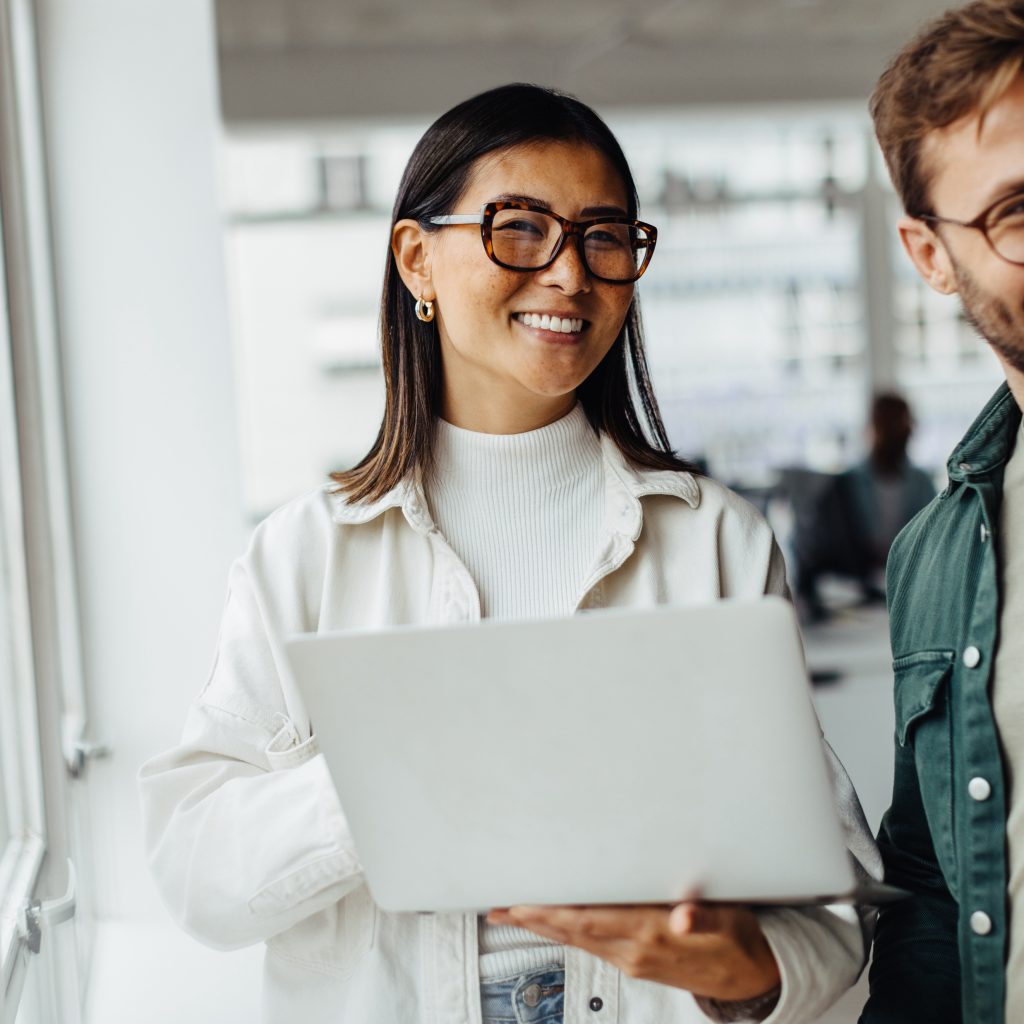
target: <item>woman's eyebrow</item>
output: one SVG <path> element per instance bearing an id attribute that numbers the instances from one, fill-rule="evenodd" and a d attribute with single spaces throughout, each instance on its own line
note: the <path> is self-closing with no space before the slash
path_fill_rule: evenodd
<path id="1" fill-rule="evenodd" d="M 492 201 L 499 202 L 522 202 L 530 205 L 539 206 L 552 211 L 552 204 L 540 197 L 514 193 L 502 193 L 495 196 Z M 581 216 L 588 217 L 609 215 L 618 216 L 627 216 L 627 211 L 618 205 L 604 205 L 588 206 L 581 211 Z"/>
<path id="2" fill-rule="evenodd" d="M 599 216 L 627 216 L 627 212 L 624 208 L 614 205 L 598 206 L 586 207 L 581 211 L 581 215 L 590 217 Z"/>

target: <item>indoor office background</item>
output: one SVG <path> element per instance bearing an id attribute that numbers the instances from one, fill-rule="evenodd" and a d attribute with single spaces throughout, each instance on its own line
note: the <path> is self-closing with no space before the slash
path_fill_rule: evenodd
<path id="1" fill-rule="evenodd" d="M 636 174 L 644 215 L 660 228 L 658 255 L 640 286 L 654 379 L 673 444 L 761 504 L 790 552 L 796 519 L 786 471 L 836 472 L 863 457 L 868 397 L 881 388 L 905 392 L 918 420 L 910 454 L 942 486 L 944 458 L 1000 379 L 994 359 L 961 320 L 957 305 L 921 287 L 896 244 L 897 206 L 869 131 L 865 100 L 887 57 L 943 0 L 680 0 L 643 6 L 608 0 L 526 0 L 516 3 L 313 0 L 0 0 L 0 199 L 4 265 L 0 335 L 0 997 L 0 1024 L 118 1024 L 129 1021 L 240 1024 L 258 1019 L 260 951 L 208 952 L 177 931 L 158 902 L 143 860 L 134 774 L 142 760 L 172 744 L 211 661 L 228 568 L 260 516 L 362 454 L 375 433 L 382 401 L 374 324 L 391 201 L 405 160 L 423 127 L 451 104 L 492 85 L 520 79 L 564 87 L 598 108 L 619 135 Z M 889 798 L 892 719 L 884 611 L 861 607 L 839 581 L 826 581 L 833 617 L 805 633 L 819 714 L 876 827 Z M 38 953 L 16 913 L 28 891 L 45 902 Z M 865 992 L 863 982 L 826 1018 L 832 1024 L 854 1022 Z M 75 911 L 64 902 L 73 862 Z"/>

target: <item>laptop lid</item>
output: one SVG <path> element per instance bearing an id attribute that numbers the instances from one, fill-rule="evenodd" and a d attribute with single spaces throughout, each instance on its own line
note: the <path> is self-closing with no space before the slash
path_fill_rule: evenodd
<path id="1" fill-rule="evenodd" d="M 287 641 L 288 657 L 350 825 L 373 898 L 387 911 L 477 910 L 521 903 L 626 903 L 674 901 L 696 891 L 705 899 L 788 903 L 853 891 L 854 874 L 839 825 L 793 608 L 779 597 L 692 607 L 594 611 L 559 620 L 502 622 L 301 636 Z"/>

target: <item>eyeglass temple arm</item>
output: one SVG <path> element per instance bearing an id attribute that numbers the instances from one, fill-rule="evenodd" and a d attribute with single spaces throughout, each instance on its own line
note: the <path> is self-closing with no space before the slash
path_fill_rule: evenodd
<path id="1" fill-rule="evenodd" d="M 981 225 L 977 223 L 977 220 L 969 222 L 928 214 L 918 214 L 913 218 L 928 222 L 980 229 Z"/>
<path id="2" fill-rule="evenodd" d="M 480 214 L 472 214 L 456 215 L 451 215 L 435 216 L 428 219 L 428 223 L 440 226 L 450 225 L 471 224 L 477 224 L 481 223 L 483 218 Z"/>

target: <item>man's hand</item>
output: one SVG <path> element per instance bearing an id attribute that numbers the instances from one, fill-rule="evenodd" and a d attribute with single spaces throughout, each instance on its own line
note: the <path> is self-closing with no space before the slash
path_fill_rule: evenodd
<path id="1" fill-rule="evenodd" d="M 671 907 L 649 906 L 540 907 L 524 906 L 491 910 L 489 922 L 523 927 L 552 940 L 580 948 L 608 962 L 630 976 L 690 990 L 694 995 L 724 1002 L 747 1000 L 763 995 L 781 984 L 778 966 L 753 912 L 743 907 L 686 902 Z"/>

